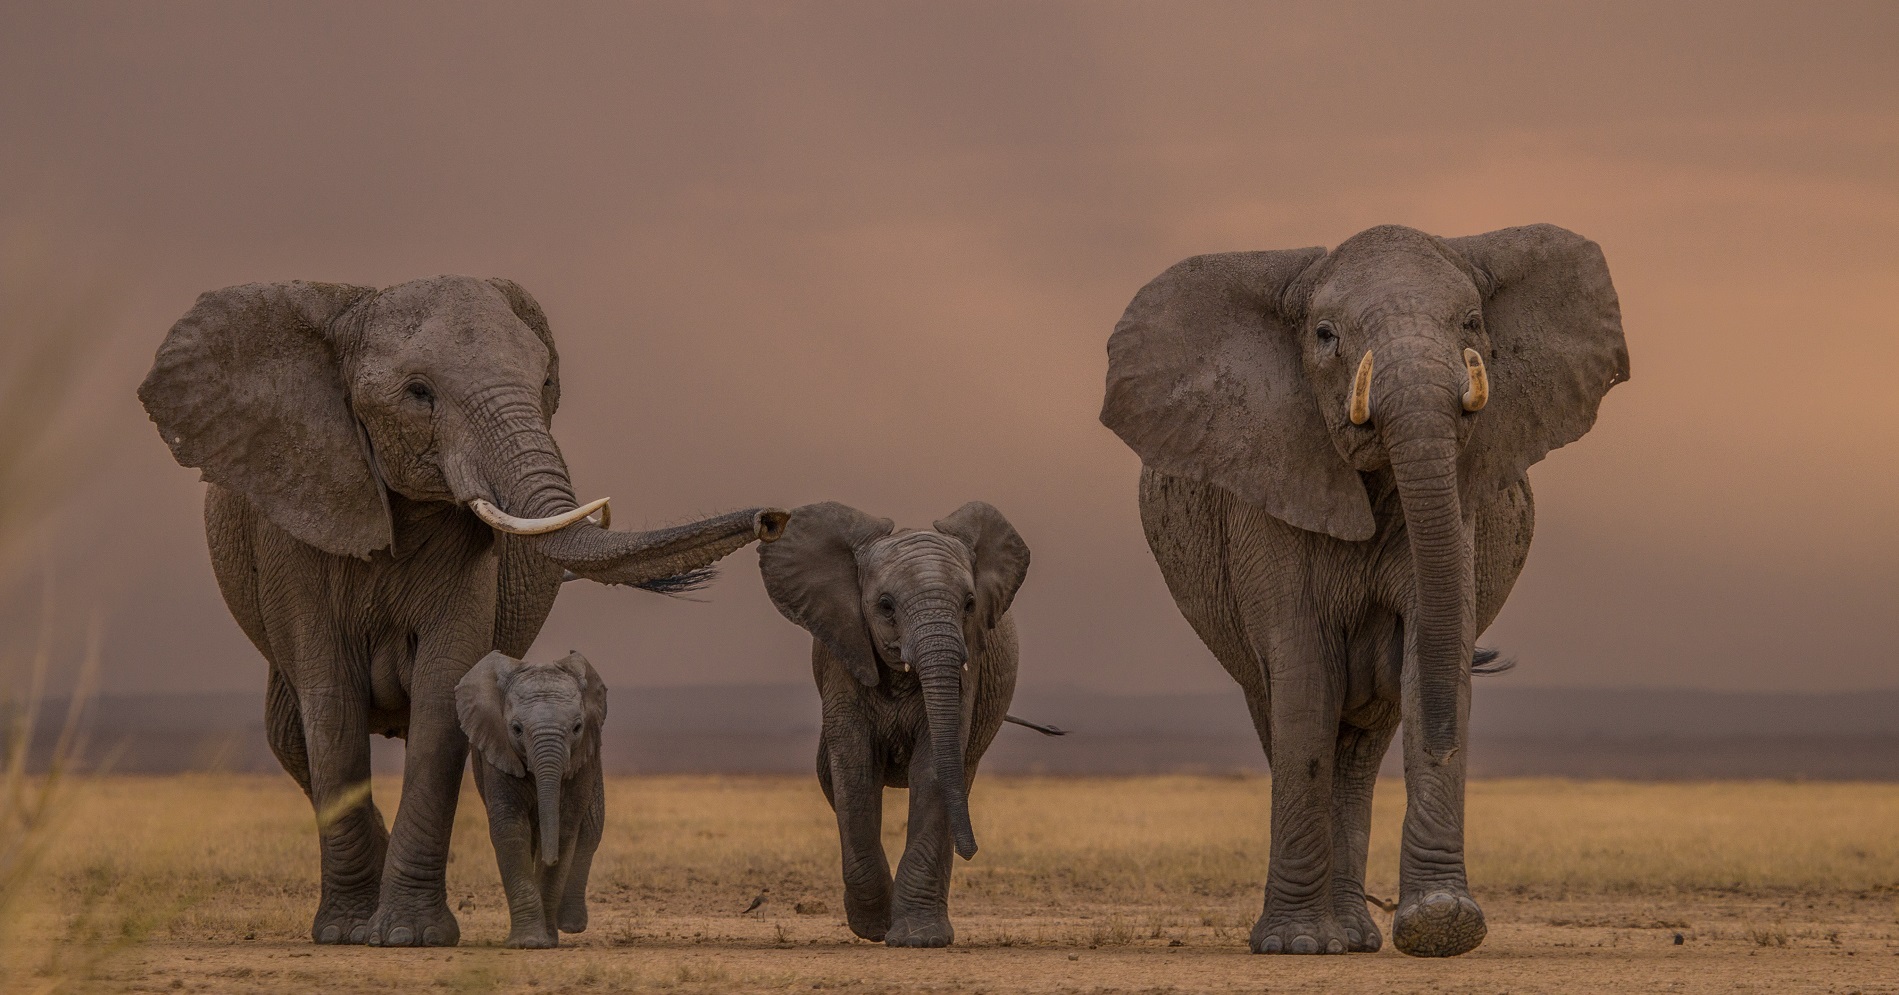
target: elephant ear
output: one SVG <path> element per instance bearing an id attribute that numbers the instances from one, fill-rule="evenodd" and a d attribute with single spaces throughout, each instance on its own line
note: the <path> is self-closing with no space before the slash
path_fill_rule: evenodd
<path id="1" fill-rule="evenodd" d="M 568 672 L 581 687 L 583 735 L 572 755 L 571 763 L 576 766 L 598 757 L 603 726 L 607 711 L 607 690 L 600 676 L 587 659 L 575 650 L 555 664 Z M 572 774 L 575 770 L 571 769 L 567 773 Z"/>
<path id="2" fill-rule="evenodd" d="M 549 367 L 548 382 L 543 391 L 546 417 L 551 420 L 557 409 L 560 397 L 559 359 L 548 320 L 538 301 L 515 281 L 497 277 L 486 280 L 506 298 L 513 313 L 541 339 L 549 354 Z"/>
<path id="3" fill-rule="evenodd" d="M 525 777 L 526 769 L 509 733 L 504 704 L 507 686 L 522 663 L 496 650 L 488 654 L 466 673 L 456 687 L 457 719 L 471 744 L 490 765 L 512 776 Z"/>
<path id="4" fill-rule="evenodd" d="M 204 480 L 245 496 L 272 522 L 299 540 L 334 554 L 362 557 L 391 545 L 392 528 L 383 488 L 373 471 L 366 438 L 349 405 L 330 329 L 348 309 L 375 293 L 372 288 L 298 281 L 241 285 L 203 294 L 169 332 L 137 394 L 179 464 L 200 469 Z"/>
<path id="5" fill-rule="evenodd" d="M 1477 271 L 1492 354 L 1486 358 L 1490 399 L 1479 416 L 1466 450 L 1465 478 L 1471 488 L 1507 489 L 1547 453 L 1581 437 L 1593 426 L 1601 399 L 1613 385 L 1629 379 L 1630 368 L 1617 297 L 1603 253 L 1594 242 L 1557 226 L 1541 224 L 1446 240 Z"/>
<path id="6" fill-rule="evenodd" d="M 891 520 L 874 518 L 841 503 L 826 502 L 793 509 L 781 538 L 759 547 L 760 566 L 766 590 L 780 613 L 815 636 L 865 686 L 877 686 L 880 681 L 878 662 L 863 612 L 857 560 L 858 551 L 867 544 L 891 534 L 895 526 Z"/>
<path id="7" fill-rule="evenodd" d="M 1026 575 L 1030 559 L 1030 551 L 1015 529 L 999 511 L 985 502 L 971 501 L 947 517 L 932 524 L 936 532 L 956 538 L 972 550 L 978 617 L 985 629 L 993 629 L 1010 606 Z"/>
<path id="8" fill-rule="evenodd" d="M 1287 287 L 1326 253 L 1318 248 L 1226 253 L 1189 257 L 1139 290 L 1111 335 L 1105 400 L 1100 417 L 1153 470 L 1219 487 L 1296 527 L 1354 541 L 1371 537 L 1375 525 L 1360 477 L 1338 454 L 1306 378 L 1298 338 L 1298 318 L 1287 304 Z"/>

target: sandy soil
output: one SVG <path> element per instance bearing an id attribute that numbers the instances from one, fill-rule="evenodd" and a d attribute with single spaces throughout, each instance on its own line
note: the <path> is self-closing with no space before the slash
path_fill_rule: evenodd
<path id="1" fill-rule="evenodd" d="M 896 950 L 854 939 L 841 921 L 835 827 L 814 783 L 804 778 L 628 778 L 609 782 L 609 824 L 591 887 L 592 928 L 553 951 L 505 951 L 506 915 L 477 799 L 463 798 L 448 875 L 464 943 L 455 949 L 401 950 L 312 946 L 305 937 L 316 900 L 315 841 L 307 804 L 284 777 L 117 778 L 87 786 L 45 858 L 38 906 L 0 926 L 0 987 L 10 991 L 161 992 L 615 991 L 1088 992 L 1899 992 L 1899 785 L 1837 785 L 1770 782 L 1663 785 L 1537 780 L 1471 784 L 1470 871 L 1491 928 L 1483 947 L 1459 959 L 1426 962 L 1395 953 L 1307 958 L 1248 955 L 1246 933 L 1258 913 L 1270 785 L 1264 778 L 988 779 L 973 797 L 983 852 L 957 869 L 951 907 L 958 943 L 948 950 Z M 1403 785 L 1380 785 L 1369 884 L 1376 895 L 1393 887 Z M 887 799 L 887 848 L 901 847 L 902 798 Z M 397 785 L 377 783 L 378 804 L 393 812 Z M 771 889 L 761 909 L 742 912 L 763 886 Z"/>

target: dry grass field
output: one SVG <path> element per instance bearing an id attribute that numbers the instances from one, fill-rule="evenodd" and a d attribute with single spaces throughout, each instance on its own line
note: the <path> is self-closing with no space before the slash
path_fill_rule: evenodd
<path id="1" fill-rule="evenodd" d="M 1641 784 L 1522 780 L 1473 783 L 1470 791 L 1470 871 L 1492 926 L 1486 945 L 1463 959 L 1422 962 L 1393 953 L 1327 958 L 1255 958 L 1244 951 L 1264 877 L 1269 784 L 1263 778 L 983 779 L 973 797 L 982 853 L 957 869 L 953 903 L 959 943 L 947 951 L 897 951 L 853 939 L 841 922 L 835 831 L 813 778 L 666 777 L 610 781 L 610 826 L 594 871 L 592 928 L 558 951 L 503 951 L 506 915 L 476 796 L 464 795 L 449 875 L 464 946 L 430 951 L 313 947 L 305 937 L 317 890 L 312 816 L 287 777 L 112 778 L 76 787 L 27 909 L 4 926 L 5 985 L 15 991 L 664 991 L 1205 992 L 1403 992 L 1751 991 L 1899 992 L 1899 785 L 1780 783 Z M 1380 786 L 1371 891 L 1393 892 L 1402 784 Z M 892 798 L 889 846 L 900 847 L 902 799 Z M 385 814 L 394 810 L 396 784 L 376 786 Z M 741 913 L 763 887 L 771 890 L 761 910 Z"/>

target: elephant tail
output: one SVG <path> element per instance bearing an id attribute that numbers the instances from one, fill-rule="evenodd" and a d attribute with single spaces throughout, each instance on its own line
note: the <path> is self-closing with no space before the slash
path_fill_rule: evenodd
<path id="1" fill-rule="evenodd" d="M 1020 725 L 1033 730 L 1046 736 L 1062 736 L 1067 735 L 1068 731 L 1053 725 L 1042 724 L 1030 721 L 1011 715 L 1005 715 L 1005 722 Z"/>
<path id="2" fill-rule="evenodd" d="M 1483 675 L 1503 673 L 1514 669 L 1518 662 L 1515 658 L 1502 657 L 1500 651 L 1493 648 L 1478 647 L 1474 650 L 1471 671 L 1472 675 Z"/>

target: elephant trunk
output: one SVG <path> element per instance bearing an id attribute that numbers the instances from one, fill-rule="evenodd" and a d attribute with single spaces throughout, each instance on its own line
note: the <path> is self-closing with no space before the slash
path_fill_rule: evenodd
<path id="1" fill-rule="evenodd" d="M 1474 584 L 1472 552 L 1467 543 L 1458 486 L 1460 401 L 1463 385 L 1449 376 L 1436 376 L 1438 364 L 1415 361 L 1392 370 L 1399 387 L 1380 399 L 1380 428 L 1386 444 L 1408 534 L 1413 570 L 1412 610 L 1405 619 L 1418 689 L 1418 715 L 1410 718 L 1419 724 L 1426 752 L 1441 763 L 1462 746 L 1462 710 L 1473 640 Z"/>
<path id="2" fill-rule="evenodd" d="M 567 742 L 562 729 L 556 728 L 537 732 L 534 739 L 532 758 L 539 812 L 538 822 L 541 858 L 543 865 L 551 867 L 557 863 L 561 847 L 560 802 L 567 757 Z"/>
<path id="3" fill-rule="evenodd" d="M 921 686 L 928 728 L 933 772 L 944 802 L 956 853 L 967 861 L 978 851 L 968 808 L 962 732 L 963 696 L 962 675 L 969 656 L 960 624 L 960 614 L 952 603 L 914 610 L 903 649 L 905 659 L 912 662 Z"/>
<path id="4" fill-rule="evenodd" d="M 645 532 L 617 532 L 584 518 L 554 530 L 527 537 L 536 550 L 574 574 L 605 584 L 625 584 L 663 591 L 686 590 L 707 579 L 706 567 L 755 540 L 773 541 L 781 534 L 789 515 L 778 509 L 754 508 L 684 525 Z M 474 437 L 487 451 L 468 458 L 466 472 L 450 474 L 450 482 L 461 502 L 490 501 L 502 515 L 520 519 L 546 519 L 566 516 L 583 507 L 576 498 L 564 460 L 541 413 L 538 394 L 490 393 L 482 406 L 469 412 Z"/>

